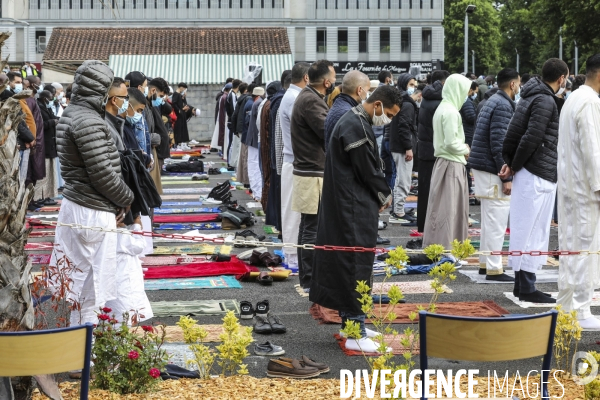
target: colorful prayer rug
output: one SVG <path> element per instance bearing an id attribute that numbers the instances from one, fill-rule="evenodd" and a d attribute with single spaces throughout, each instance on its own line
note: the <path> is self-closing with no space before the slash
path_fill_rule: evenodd
<path id="1" fill-rule="evenodd" d="M 241 284 L 232 276 L 219 276 L 215 277 L 183 278 L 157 279 L 144 280 L 144 290 L 166 290 L 189 289 L 210 289 L 233 288 L 242 288 Z"/>
<path id="2" fill-rule="evenodd" d="M 167 302 L 169 301 L 153 302 L 150 303 L 155 317 L 179 316 L 186 315 L 225 315 L 229 310 L 234 311 L 237 315 L 240 312 L 238 300 L 194 300 L 192 301 L 179 301 Z"/>
<path id="3" fill-rule="evenodd" d="M 388 282 L 377 282 L 373 283 L 372 292 L 374 294 L 387 294 L 391 287 L 395 286 L 399 288 L 403 294 L 432 294 L 436 292 L 431 286 L 433 280 L 428 280 L 426 281 L 416 281 Z M 453 291 L 446 286 L 443 286 L 443 293 L 452 293 Z"/>
<path id="4" fill-rule="evenodd" d="M 171 224 L 167 223 L 165 224 L 161 224 L 156 226 L 155 230 L 182 230 L 186 231 L 193 230 L 217 230 L 221 229 L 221 223 L 209 223 L 187 224 Z"/>
<path id="5" fill-rule="evenodd" d="M 218 246 L 202 244 L 196 245 L 172 246 L 159 246 L 155 248 L 153 254 L 160 255 L 178 255 L 182 254 L 199 255 L 217 254 L 217 253 L 226 255 L 230 254 L 231 250 L 231 246 Z"/>
<path id="6" fill-rule="evenodd" d="M 198 201 L 196 202 L 162 202 L 162 207 L 185 207 L 202 206 L 203 204 L 202 202 Z M 197 196 L 193 197 L 196 198 L 196 197 Z"/>
<path id="7" fill-rule="evenodd" d="M 144 279 L 162 279 L 185 278 L 208 277 L 226 275 L 234 275 L 239 279 L 243 278 L 251 272 L 259 271 L 256 267 L 252 267 L 233 257 L 230 261 L 218 262 L 205 262 L 173 265 L 167 266 L 151 266 L 145 269 L 144 274 Z"/>
<path id="8" fill-rule="evenodd" d="M 222 211 L 218 208 L 204 208 L 195 207 L 191 208 L 154 208 L 154 214 L 157 215 L 183 214 L 204 213 L 219 213 Z"/>
<path id="9" fill-rule="evenodd" d="M 513 282 L 506 282 L 486 280 L 486 275 L 480 275 L 478 269 L 473 270 L 461 269 L 458 272 L 470 278 L 474 282 L 480 284 L 508 284 L 513 285 Z M 536 272 L 536 283 L 556 283 L 558 280 L 558 269 L 541 269 Z M 514 277 L 514 271 L 510 270 L 504 270 L 504 273 L 510 276 Z"/>
<path id="10" fill-rule="evenodd" d="M 203 187 L 201 188 L 169 188 L 163 189 L 163 193 L 166 194 L 206 194 L 211 192 L 212 188 L 208 187 Z"/>
<path id="11" fill-rule="evenodd" d="M 172 265 L 185 264 L 196 263 L 209 262 L 205 256 L 198 257 L 190 256 L 186 257 L 176 256 L 147 256 L 145 257 L 141 257 L 142 265 L 147 266 L 157 266 Z"/>
<path id="12" fill-rule="evenodd" d="M 209 213 L 211 214 L 189 215 L 156 215 L 154 218 L 153 223 L 184 223 L 207 222 L 214 222 L 219 220 L 219 214 L 215 213 Z"/>
<path id="13" fill-rule="evenodd" d="M 28 260 L 33 264 L 42 264 L 44 265 L 49 264 L 51 258 L 51 254 L 41 254 L 33 255 L 35 254 L 32 254 L 28 255 Z"/>
<path id="14" fill-rule="evenodd" d="M 190 199 L 198 200 L 199 196 L 198 195 L 190 194 L 182 194 L 178 195 L 161 195 L 162 200 L 181 200 Z"/>
<path id="15" fill-rule="evenodd" d="M 479 301 L 477 302 L 441 302 L 436 304 L 436 313 L 450 315 L 476 317 L 502 317 L 510 312 L 491 301 Z M 329 309 L 313 303 L 309 311 L 312 316 L 321 323 L 330 324 L 341 324 L 341 319 L 339 316 L 338 311 Z M 392 310 L 397 316 L 393 323 L 418 323 L 418 317 L 415 321 L 411 321 L 408 317 L 410 313 L 417 312 L 419 305 L 426 309 L 430 304 L 420 304 L 402 303 L 394 306 Z M 384 305 L 375 304 L 374 312 L 377 314 L 381 312 L 387 312 L 388 306 Z M 367 318 L 366 323 L 372 323 Z"/>
<path id="16" fill-rule="evenodd" d="M 209 324 L 205 325 L 193 325 L 206 331 L 208 335 L 203 340 L 204 343 L 211 342 L 221 342 L 220 335 L 224 333 L 223 325 L 215 324 Z M 176 326 L 165 326 L 164 329 L 166 334 L 165 341 L 169 343 L 184 343 L 183 331 L 181 327 L 174 325 Z M 134 327 L 133 333 L 136 334 L 143 335 L 143 331 L 138 327 L 137 332 Z M 162 332 L 161 328 L 155 328 L 160 335 Z M 185 347 L 190 346 L 186 344 Z"/>

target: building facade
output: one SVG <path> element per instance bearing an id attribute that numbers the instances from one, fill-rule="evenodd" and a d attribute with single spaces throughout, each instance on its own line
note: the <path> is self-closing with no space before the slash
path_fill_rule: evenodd
<path id="1" fill-rule="evenodd" d="M 375 76 L 382 68 L 404 73 L 411 65 L 420 65 L 426 73 L 432 68 L 432 60 L 443 61 L 444 48 L 443 15 L 443 0 L 64 0 L 0 0 L 2 3 L 0 25 L 3 30 L 11 31 L 12 35 L 2 50 L 3 54 L 10 54 L 10 61 L 14 63 L 25 61 L 40 62 L 54 27 L 76 27 L 80 28 L 107 27 L 142 27 L 159 29 L 165 27 L 286 27 L 294 61 L 312 61 L 325 58 L 336 63 L 338 73 L 357 68 Z"/>

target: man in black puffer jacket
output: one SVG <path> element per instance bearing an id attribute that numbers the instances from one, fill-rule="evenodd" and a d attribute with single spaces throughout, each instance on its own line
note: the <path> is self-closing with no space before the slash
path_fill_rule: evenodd
<path id="1" fill-rule="evenodd" d="M 413 135 L 416 135 L 416 129 L 418 106 L 411 96 L 417 88 L 417 82 L 414 76 L 407 73 L 403 73 L 398 76 L 398 81 L 397 86 L 402 95 L 403 102 L 399 113 L 393 118 L 391 123 L 385 128 L 389 130 L 389 144 L 396 170 L 395 181 L 393 189 L 393 210 L 390 214 L 389 223 L 401 223 L 405 225 L 416 225 L 416 220 L 414 213 L 408 214 L 405 212 L 404 205 L 411 188 L 413 160 Z"/>
<path id="2" fill-rule="evenodd" d="M 442 99 L 442 91 L 445 80 L 450 75 L 448 71 L 442 70 L 432 72 L 432 85 L 428 86 L 423 89 L 421 106 L 419 110 L 418 125 L 418 146 L 419 150 L 418 155 L 419 159 L 418 168 L 418 179 L 419 195 L 417 207 L 417 220 L 418 232 L 423 232 L 426 218 L 431 178 L 435 161 L 433 142 L 433 117 Z"/>
<path id="3" fill-rule="evenodd" d="M 503 246 L 504 238 L 509 216 L 511 186 L 512 176 L 502 180 L 497 176 L 504 164 L 502 156 L 502 148 L 508 127 L 516 107 L 514 100 L 520 89 L 520 77 L 518 72 L 510 67 L 500 71 L 497 76 L 499 91 L 487 100 L 477 120 L 475 133 L 473 137 L 470 156 L 468 162 L 473 171 L 476 184 L 474 193 L 481 202 L 481 227 L 480 250 L 485 251 L 501 251 Z M 486 280 L 511 282 L 515 279 L 503 273 L 502 256 L 488 256 L 480 255 L 480 274 L 486 274 Z"/>
<path id="4" fill-rule="evenodd" d="M 116 230 L 116 222 L 122 220 L 134 198 L 133 194 L 122 179 L 119 154 L 110 134 L 104 118 L 104 108 L 108 99 L 108 92 L 113 80 L 113 71 L 102 62 L 93 60 L 84 62 L 76 71 L 72 88 L 71 104 L 64 111 L 57 127 L 57 150 L 65 183 L 64 196 L 58 219 L 58 223 L 77 224 Z M 116 254 L 117 234 L 113 232 L 98 231 L 86 229 L 75 229 L 59 226 L 56 230 L 54 251 L 52 255 L 51 265 L 62 267 L 68 264 L 57 262 L 66 256 L 72 266 L 67 273 L 73 281 L 69 298 L 80 302 L 81 311 L 71 313 L 71 326 L 80 325 L 87 322 L 97 323 L 96 311 L 116 295 Z"/>
<path id="5" fill-rule="evenodd" d="M 555 198 L 557 175 L 557 153 L 559 114 L 564 100 L 556 96 L 564 92 L 569 71 L 565 61 L 553 58 L 548 60 L 542 68 L 542 78 L 531 78 L 522 89 L 521 98 L 511 121 L 504 141 L 502 153 L 505 162 L 500 177 L 504 180 L 514 174 L 510 210 L 510 225 L 511 229 L 510 250 L 533 251 L 546 251 L 548 247 L 550 224 Z M 535 289 L 535 273 L 544 263 L 544 257 L 525 255 L 509 257 L 509 265 L 515 272 L 515 285 L 513 294 L 523 301 L 542 303 L 555 303 L 554 299 Z"/>

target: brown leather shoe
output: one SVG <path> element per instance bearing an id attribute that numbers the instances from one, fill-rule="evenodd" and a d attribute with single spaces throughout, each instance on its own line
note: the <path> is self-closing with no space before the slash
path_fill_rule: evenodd
<path id="1" fill-rule="evenodd" d="M 297 360 L 302 366 L 310 368 L 316 368 L 319 372 L 320 373 L 326 373 L 330 371 L 329 367 L 323 363 L 318 363 L 314 361 L 303 355 L 301 359 Z M 294 360 L 290 358 L 280 357 L 279 360 L 290 363 Z"/>
<path id="2" fill-rule="evenodd" d="M 270 359 L 267 368 L 267 376 L 273 378 L 289 378 L 304 379 L 317 377 L 321 373 L 315 368 L 302 366 L 298 360 L 291 359 L 291 363 L 277 359 Z"/>

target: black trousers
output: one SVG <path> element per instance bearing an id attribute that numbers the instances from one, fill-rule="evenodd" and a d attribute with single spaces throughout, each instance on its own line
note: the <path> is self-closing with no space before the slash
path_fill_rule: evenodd
<path id="1" fill-rule="evenodd" d="M 300 221 L 298 242 L 300 245 L 305 244 L 315 244 L 316 240 L 318 223 L 318 214 L 307 214 L 301 213 L 301 223 Z M 302 288 L 310 288 L 312 275 L 314 264 L 314 250 L 299 249 L 298 249 L 299 280 Z"/>
<path id="2" fill-rule="evenodd" d="M 418 232 L 424 232 L 425 223 L 428 205 L 428 201 L 432 174 L 435 160 L 430 161 L 428 160 L 419 160 L 418 175 L 418 192 L 417 215 L 417 226 Z"/>

